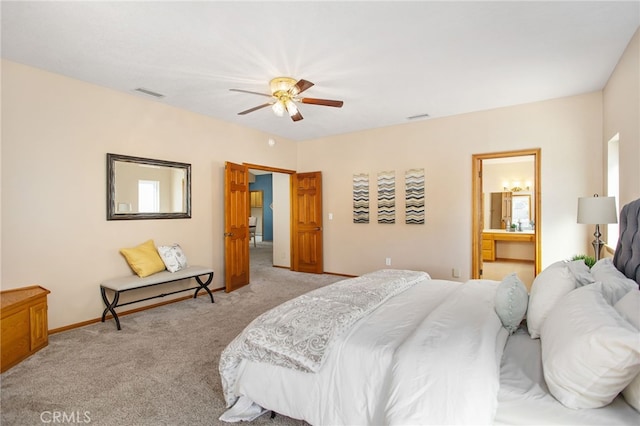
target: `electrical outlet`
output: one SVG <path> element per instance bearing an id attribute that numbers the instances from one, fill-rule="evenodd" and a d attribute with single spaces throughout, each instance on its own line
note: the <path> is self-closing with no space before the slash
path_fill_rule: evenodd
<path id="1" fill-rule="evenodd" d="M 391 258 L 389 257 L 387 257 L 385 261 L 386 265 L 389 266 L 391 265 Z"/>
<path id="2" fill-rule="evenodd" d="M 457 268 L 453 268 L 452 271 L 452 276 L 455 278 L 459 278 L 460 276 L 460 270 Z"/>

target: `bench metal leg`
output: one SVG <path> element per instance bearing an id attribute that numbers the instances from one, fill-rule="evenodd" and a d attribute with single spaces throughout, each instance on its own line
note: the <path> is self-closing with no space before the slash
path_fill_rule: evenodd
<path id="1" fill-rule="evenodd" d="M 200 277 L 201 276 L 196 276 L 195 278 L 198 283 L 201 286 L 195 290 L 194 297 L 195 298 L 197 297 L 198 293 L 201 289 L 204 289 L 209 295 L 212 303 L 214 303 L 214 300 L 213 295 L 208 286 L 212 281 L 214 273 L 212 272 L 208 274 L 208 278 L 206 282 L 203 283 Z"/>
<path id="2" fill-rule="evenodd" d="M 106 293 L 106 289 L 103 287 L 101 287 L 101 292 L 102 298 L 106 306 L 104 310 L 102 315 L 101 322 L 105 322 L 107 312 L 111 313 L 115 321 L 117 326 L 117 330 L 121 330 L 120 322 L 117 314 L 115 308 L 118 302 L 120 293 L 116 291 L 114 295 L 113 301 L 109 302 Z"/>
<path id="3" fill-rule="evenodd" d="M 149 287 L 190 278 L 195 278 L 199 286 L 200 287 L 192 287 L 178 290 L 131 301 L 118 305 L 121 291 L 110 289 L 109 290 L 114 292 L 113 300 L 109 301 L 106 292 L 107 288 L 100 286 L 102 298 L 106 307 L 103 312 L 101 320 L 105 322 L 106 316 L 109 311 L 111 313 L 116 323 L 117 329 L 121 331 L 121 327 L 118 315 L 115 310 L 116 307 L 123 306 L 169 295 L 181 292 L 195 289 L 194 298 L 196 298 L 200 290 L 204 289 L 210 297 L 212 303 L 214 303 L 213 295 L 208 286 L 212 282 L 214 274 L 213 272 L 200 274 L 203 276 L 209 276 L 204 283 L 203 280 L 200 276 L 195 276 L 180 278 L 175 280 L 151 284 L 135 288 L 131 288 L 122 291 L 134 290 L 138 288 Z"/>

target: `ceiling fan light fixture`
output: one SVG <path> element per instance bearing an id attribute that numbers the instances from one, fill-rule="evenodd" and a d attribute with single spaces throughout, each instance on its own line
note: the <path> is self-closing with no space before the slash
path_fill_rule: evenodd
<path id="1" fill-rule="evenodd" d="M 303 79 L 298 80 L 288 77 L 277 77 L 269 81 L 271 94 L 257 92 L 240 89 L 229 89 L 230 91 L 247 93 L 269 97 L 271 101 L 243 111 L 239 112 L 238 115 L 244 115 L 266 107 L 271 106 L 273 111 L 276 116 L 284 116 L 285 110 L 294 122 L 300 121 L 304 118 L 299 111 L 296 102 L 315 105 L 335 107 L 339 108 L 343 106 L 343 101 L 314 98 L 299 98 L 301 93 L 314 86 L 314 83 Z"/>
<path id="2" fill-rule="evenodd" d="M 285 107 L 281 100 L 279 100 L 272 105 L 272 109 L 276 116 L 281 117 L 284 115 Z"/>
<path id="3" fill-rule="evenodd" d="M 293 116 L 297 114 L 298 112 L 297 106 L 295 104 L 291 99 L 287 99 L 285 102 L 286 109 L 290 116 Z"/>
<path id="4" fill-rule="evenodd" d="M 297 81 L 295 79 L 288 77 L 276 77 L 270 81 L 270 88 L 272 95 L 277 96 L 279 92 L 282 93 L 288 92 L 292 87 L 294 87 Z"/>

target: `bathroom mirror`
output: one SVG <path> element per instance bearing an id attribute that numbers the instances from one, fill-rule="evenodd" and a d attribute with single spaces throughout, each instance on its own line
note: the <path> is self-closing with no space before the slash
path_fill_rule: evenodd
<path id="1" fill-rule="evenodd" d="M 191 218 L 191 164 L 122 155 L 107 153 L 107 220 L 174 219 Z"/>

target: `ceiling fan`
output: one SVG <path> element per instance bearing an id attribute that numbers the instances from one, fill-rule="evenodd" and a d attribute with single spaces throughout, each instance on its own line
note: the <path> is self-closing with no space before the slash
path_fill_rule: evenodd
<path id="1" fill-rule="evenodd" d="M 315 84 L 303 79 L 298 81 L 289 77 L 276 77 L 270 81 L 270 86 L 271 94 L 250 91 L 239 89 L 229 89 L 231 91 L 254 94 L 273 98 L 271 101 L 238 113 L 238 115 L 244 115 L 257 110 L 270 106 L 277 116 L 283 116 L 286 111 L 294 122 L 304 119 L 297 107 L 296 102 L 308 104 L 337 107 L 343 107 L 343 101 L 312 98 L 299 98 L 300 94 Z"/>

